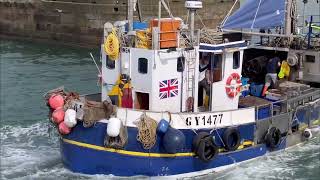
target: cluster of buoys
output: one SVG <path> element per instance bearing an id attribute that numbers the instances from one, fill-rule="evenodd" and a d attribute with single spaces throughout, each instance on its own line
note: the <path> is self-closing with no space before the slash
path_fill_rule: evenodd
<path id="1" fill-rule="evenodd" d="M 76 115 L 76 111 L 72 109 L 67 109 L 65 112 L 63 107 L 64 105 L 64 99 L 62 95 L 58 94 L 54 94 L 52 95 L 51 95 L 48 101 L 48 104 L 53 111 L 52 114 L 51 119 L 57 126 L 58 124 L 58 129 L 60 133 L 61 134 L 65 135 L 70 133 L 72 128 L 77 124 Z"/>
<path id="2" fill-rule="evenodd" d="M 185 135 L 179 130 L 171 127 L 169 122 L 167 120 L 163 119 L 162 118 L 158 124 L 157 129 L 157 131 L 162 134 L 163 134 L 162 144 L 166 152 L 173 154 L 182 151 L 185 147 Z"/>

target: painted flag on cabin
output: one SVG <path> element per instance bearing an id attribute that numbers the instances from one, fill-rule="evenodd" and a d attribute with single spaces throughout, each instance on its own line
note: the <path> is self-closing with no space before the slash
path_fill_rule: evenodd
<path id="1" fill-rule="evenodd" d="M 168 80 L 164 80 L 159 82 L 159 98 L 162 99 L 173 97 L 177 96 L 178 94 L 178 79 L 170 79 Z"/>

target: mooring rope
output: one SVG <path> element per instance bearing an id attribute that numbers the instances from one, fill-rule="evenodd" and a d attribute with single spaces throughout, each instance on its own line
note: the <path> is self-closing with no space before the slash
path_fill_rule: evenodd
<path id="1" fill-rule="evenodd" d="M 157 125 L 157 121 L 147 116 L 145 112 L 144 114 L 141 115 L 140 121 L 136 122 L 135 123 L 138 129 L 137 140 L 142 143 L 144 149 L 150 149 L 155 145 L 157 137 L 156 134 Z"/>

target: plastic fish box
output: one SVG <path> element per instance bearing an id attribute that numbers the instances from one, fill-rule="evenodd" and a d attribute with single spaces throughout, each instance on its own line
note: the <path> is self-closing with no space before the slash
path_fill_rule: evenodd
<path id="1" fill-rule="evenodd" d="M 248 84 L 248 83 L 250 79 L 245 77 L 241 77 L 241 81 L 243 86 Z"/>
<path id="2" fill-rule="evenodd" d="M 247 91 L 242 91 L 241 95 L 244 97 L 248 96 L 250 92 L 251 91 L 249 91 L 245 90 Z"/>
<path id="3" fill-rule="evenodd" d="M 178 46 L 178 31 L 180 27 L 181 23 L 181 20 L 179 19 L 165 18 L 161 19 L 160 20 L 160 47 L 161 49 L 168 48 L 173 48 Z M 154 19 L 150 21 L 150 26 L 151 28 L 156 27 L 158 27 L 158 19 Z"/>
<path id="4" fill-rule="evenodd" d="M 257 115 L 256 119 L 258 119 L 258 120 L 267 118 L 271 116 L 271 110 L 270 106 L 265 106 L 267 107 L 259 107 L 258 111 L 258 115 Z"/>
<path id="5" fill-rule="evenodd" d="M 270 101 L 265 100 L 265 99 L 253 96 L 248 96 L 246 97 L 240 97 L 239 100 L 239 107 L 242 108 L 251 107 L 255 107 L 256 109 L 256 119 L 262 119 L 267 118 L 271 116 L 271 105 Z"/>
<path id="6" fill-rule="evenodd" d="M 133 24 L 133 30 L 144 30 L 148 28 L 148 23 L 144 22 L 140 22 L 134 21 Z M 129 27 L 128 28 L 129 24 L 127 23 L 125 27 L 125 30 L 128 31 Z"/>
<path id="7" fill-rule="evenodd" d="M 250 91 L 251 95 L 258 97 L 259 97 L 261 96 L 264 85 L 265 84 L 259 84 L 251 83 L 250 86 Z"/>

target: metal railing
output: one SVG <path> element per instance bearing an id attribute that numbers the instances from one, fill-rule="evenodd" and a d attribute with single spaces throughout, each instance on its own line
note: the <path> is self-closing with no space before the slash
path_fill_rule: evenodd
<path id="1" fill-rule="evenodd" d="M 299 96 L 287 99 L 280 100 L 261 105 L 255 106 L 256 116 L 256 120 L 271 119 L 274 117 L 294 111 L 297 107 L 313 101 L 320 98 L 320 89 L 315 89 L 312 88 L 301 91 Z M 268 116 L 263 118 L 259 118 L 259 113 L 263 108 L 268 108 Z M 279 111 L 275 111 L 275 107 L 280 110 Z"/>

